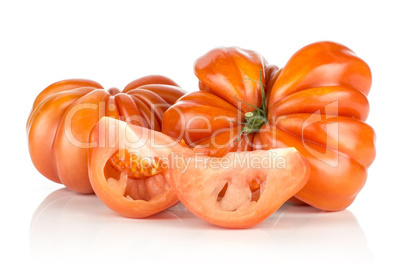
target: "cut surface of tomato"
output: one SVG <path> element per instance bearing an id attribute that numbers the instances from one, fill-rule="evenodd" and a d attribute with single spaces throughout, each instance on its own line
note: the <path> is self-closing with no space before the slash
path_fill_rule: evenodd
<path id="1" fill-rule="evenodd" d="M 304 186 L 309 176 L 309 166 L 304 157 L 293 148 L 230 153 L 221 158 L 198 155 L 187 158 L 183 162 L 170 155 L 169 166 L 170 173 L 169 182 L 175 190 L 179 199 L 189 210 L 202 219 L 219 226 L 229 228 L 249 228 L 260 223 L 273 213 L 285 202 Z"/>
<path id="2" fill-rule="evenodd" d="M 127 176 L 133 179 L 139 179 L 153 176 L 159 173 L 163 170 L 163 160 L 158 157 L 143 157 L 136 153 L 131 153 L 127 150 L 121 150 L 114 154 L 110 159 L 113 167 L 119 172 L 127 173 Z"/>
<path id="3" fill-rule="evenodd" d="M 91 141 L 96 143 L 95 147 L 90 150 L 89 165 L 89 175 L 91 184 L 95 193 L 104 204 L 114 211 L 124 216 L 134 218 L 142 218 L 155 214 L 176 204 L 178 200 L 174 191 L 167 182 L 168 173 L 168 157 L 172 152 L 184 156 L 191 156 L 193 151 L 174 141 L 169 137 L 161 133 L 138 126 L 130 125 L 125 122 L 107 117 L 103 117 L 91 132 Z"/>

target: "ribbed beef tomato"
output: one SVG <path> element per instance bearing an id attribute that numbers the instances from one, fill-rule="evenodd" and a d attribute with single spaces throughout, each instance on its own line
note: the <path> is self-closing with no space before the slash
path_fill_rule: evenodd
<path id="1" fill-rule="evenodd" d="M 369 110 L 368 95 L 371 85 L 371 73 L 367 64 L 348 48 L 340 44 L 332 42 L 319 42 L 307 46 L 296 52 L 282 69 L 269 65 L 263 57 L 255 52 L 234 47 L 214 49 L 198 59 L 195 64 L 195 73 L 199 80 L 200 91 L 187 94 L 180 98 L 163 116 L 163 132 L 177 139 L 183 139 L 191 146 L 201 145 L 207 147 L 213 156 L 222 156 L 232 151 L 294 147 L 307 159 L 311 168 L 311 175 L 306 185 L 294 196 L 300 200 L 321 209 L 331 211 L 342 210 L 350 205 L 364 185 L 367 177 L 367 170 L 375 158 L 375 134 L 373 129 L 364 122 L 367 118 Z"/>
<path id="2" fill-rule="evenodd" d="M 136 80 L 127 85 L 122 92 L 115 88 L 104 90 L 102 86 L 94 81 L 79 79 L 64 80 L 53 84 L 42 91 L 37 97 L 35 101 L 27 123 L 27 129 L 29 150 L 33 163 L 40 173 L 52 181 L 63 184 L 71 190 L 82 193 L 93 193 L 88 176 L 88 148 L 93 146 L 89 141 L 89 133 L 102 116 L 107 116 L 119 119 L 159 131 L 161 130 L 162 116 L 165 110 L 184 94 L 175 82 L 166 77 L 153 75 Z"/>

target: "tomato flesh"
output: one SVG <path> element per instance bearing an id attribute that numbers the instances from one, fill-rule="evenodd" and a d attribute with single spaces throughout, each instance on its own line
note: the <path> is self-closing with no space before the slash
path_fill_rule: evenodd
<path id="1" fill-rule="evenodd" d="M 123 173 L 127 173 L 127 176 L 132 179 L 139 179 L 153 176 L 163 171 L 163 160 L 156 156 L 154 157 L 143 157 L 137 153 L 131 153 L 127 150 L 122 150 L 115 153 L 111 158 L 111 163 L 116 170 Z"/>
<path id="2" fill-rule="evenodd" d="M 168 154 L 174 153 L 190 157 L 193 153 L 191 149 L 183 146 L 164 134 L 138 126 L 128 124 L 125 122 L 107 117 L 103 117 L 91 132 L 91 141 L 98 145 L 90 149 L 89 166 L 89 176 L 92 188 L 100 200 L 112 210 L 124 216 L 132 218 L 141 218 L 150 216 L 175 205 L 178 201 L 176 194 L 168 182 Z"/>
<path id="3" fill-rule="evenodd" d="M 310 174 L 309 166 L 305 158 L 293 148 L 286 148 L 267 151 L 263 150 L 248 152 L 229 153 L 222 158 L 218 158 L 199 155 L 189 158 L 184 162 L 176 161 L 170 157 L 169 167 L 170 171 L 169 182 L 175 190 L 179 199 L 188 209 L 201 218 L 213 224 L 227 228 L 247 228 L 259 224 L 280 207 L 285 202 L 305 185 Z M 273 163 L 269 166 L 263 163 L 270 159 L 282 159 L 283 165 Z M 255 163 L 251 166 L 240 165 L 245 161 L 252 161 L 245 163 Z M 203 166 L 199 166 L 200 163 L 207 163 Z"/>

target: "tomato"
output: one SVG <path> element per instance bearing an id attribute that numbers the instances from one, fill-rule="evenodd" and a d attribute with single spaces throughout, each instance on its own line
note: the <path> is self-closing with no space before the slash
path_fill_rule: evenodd
<path id="1" fill-rule="evenodd" d="M 180 200 L 191 212 L 210 223 L 227 228 L 248 228 L 256 225 L 264 220 L 304 186 L 309 176 L 309 166 L 307 161 L 293 148 L 286 149 L 264 150 L 230 153 L 221 158 L 202 156 L 189 157 L 187 162 L 178 161 L 171 157 L 170 164 L 170 183 L 175 190 Z"/>
<path id="2" fill-rule="evenodd" d="M 87 162 L 88 149 L 92 146 L 89 142 L 89 133 L 102 116 L 108 116 L 121 119 L 131 123 L 160 131 L 161 129 L 162 116 L 165 110 L 184 94 L 175 82 L 167 77 L 152 75 L 130 82 L 122 92 L 115 88 L 104 90 L 101 85 L 93 81 L 80 79 L 65 80 L 52 84 L 41 92 L 37 97 L 35 101 L 27 123 L 28 142 L 30 155 L 33 163 L 40 173 L 52 181 L 64 184 L 67 188 L 80 193 L 92 193 L 93 191 L 89 182 Z"/>
<path id="3" fill-rule="evenodd" d="M 90 182 L 97 197 L 107 206 L 114 211 L 124 216 L 132 218 L 143 218 L 157 213 L 176 204 L 178 200 L 174 190 L 167 182 L 169 176 L 168 167 L 168 156 L 173 152 L 184 157 L 193 155 L 193 151 L 187 147 L 183 146 L 164 134 L 108 117 L 103 117 L 92 131 L 90 139 L 96 145 L 90 149 L 89 162 L 89 170 Z"/>
<path id="4" fill-rule="evenodd" d="M 375 159 L 375 131 L 364 122 L 368 117 L 369 107 L 367 96 L 370 90 L 372 78 L 368 65 L 353 52 L 343 45 L 331 42 L 319 42 L 307 46 L 296 52 L 282 69 L 268 63 L 262 56 L 255 52 L 238 48 L 217 48 L 200 57 L 195 64 L 195 73 L 199 80 L 200 91 L 184 95 L 163 116 L 163 132 L 174 138 L 183 139 L 190 146 L 201 145 L 208 148 L 212 156 L 221 156 L 233 151 L 243 151 L 289 147 L 294 147 L 307 159 L 311 168 L 311 173 L 308 183 L 294 196 L 299 200 L 323 210 L 333 211 L 345 209 L 351 204 L 364 185 L 367 177 L 367 169 Z"/>
<path id="5" fill-rule="evenodd" d="M 195 65 L 195 72 L 199 80 L 200 91 L 187 94 L 179 99 L 176 105 L 167 110 L 163 120 L 164 127 L 162 131 L 169 136 L 180 139 L 184 139 L 189 146 L 204 145 L 208 147 L 212 156 L 223 156 L 230 151 L 237 151 L 252 150 L 254 133 L 239 136 L 245 120 L 245 113 L 254 111 L 254 107 L 261 106 L 261 84 L 254 81 L 261 81 L 264 86 L 277 70 L 277 66 L 269 65 L 262 56 L 255 52 L 234 47 L 214 49 L 198 59 Z"/>

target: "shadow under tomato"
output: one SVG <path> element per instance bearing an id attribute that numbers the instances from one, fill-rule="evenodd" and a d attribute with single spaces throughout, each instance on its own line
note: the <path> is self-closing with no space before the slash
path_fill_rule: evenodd
<path id="1" fill-rule="evenodd" d="M 169 209 L 145 219 L 131 219 L 120 216 L 109 209 L 94 195 L 85 195 L 77 194 L 63 188 L 50 193 L 39 206 L 31 219 L 30 234 L 30 247 L 32 256 L 38 261 L 52 259 L 66 262 L 79 258 L 103 260 L 114 262 L 129 259 L 136 259 L 137 264 L 143 262 L 149 264 L 150 260 L 163 259 L 185 264 L 189 262 L 208 263 L 213 262 L 220 263 L 226 260 L 241 263 L 261 263 L 262 259 L 268 264 L 296 265 L 309 262 L 310 267 L 332 264 L 358 263 L 370 266 L 373 258 L 367 246 L 366 237 L 355 216 L 348 210 L 331 213 L 326 213 L 308 206 L 299 206 L 287 203 L 262 223 L 254 228 L 243 230 L 230 230 L 216 227 L 196 217 L 180 203 Z"/>
<path id="2" fill-rule="evenodd" d="M 68 252 L 74 252 L 73 256 L 88 256 L 92 254 L 98 255 L 100 253 L 94 249 L 99 247 L 110 248 L 108 252 L 113 251 L 117 247 L 124 246 L 128 238 L 144 232 L 144 228 L 154 234 L 166 226 L 178 226 L 181 221 L 179 215 L 186 212 L 175 207 L 164 211 L 145 219 L 132 219 L 123 217 L 112 211 L 108 208 L 94 195 L 85 195 L 75 193 L 65 188 L 54 191 L 44 199 L 36 210 L 32 217 L 30 227 L 30 243 L 31 253 L 33 257 L 46 258 L 50 256 L 55 256 L 68 258 Z M 129 243 L 143 238 L 143 234 L 136 237 Z M 174 224 L 167 223 L 174 220 Z"/>

